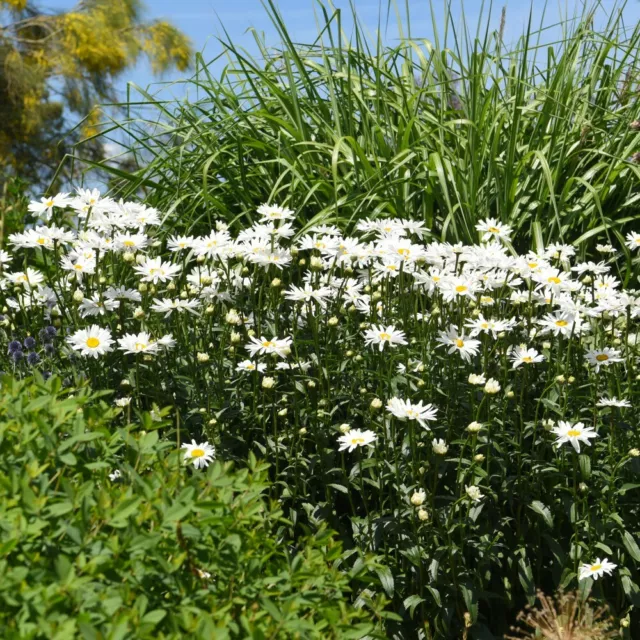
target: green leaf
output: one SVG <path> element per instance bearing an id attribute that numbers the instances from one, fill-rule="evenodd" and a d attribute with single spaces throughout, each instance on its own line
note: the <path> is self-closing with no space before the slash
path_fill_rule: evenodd
<path id="1" fill-rule="evenodd" d="M 546 524 L 552 529 L 554 524 L 552 514 L 549 508 L 543 503 L 539 501 L 533 501 L 529 507 L 531 509 L 535 512 L 542 516 Z"/>
<path id="2" fill-rule="evenodd" d="M 623 538 L 623 543 L 628 552 L 632 557 L 635 561 L 640 561 L 640 549 L 632 535 L 628 532 L 624 531 L 622 538 Z"/>
<path id="3" fill-rule="evenodd" d="M 418 605 L 425 601 L 425 599 L 417 595 L 412 595 L 408 597 L 403 601 L 403 606 L 408 610 L 411 617 L 413 617 L 415 609 Z"/>
<path id="4" fill-rule="evenodd" d="M 394 595 L 395 589 L 393 576 L 390 569 L 386 566 L 382 565 L 378 565 L 374 568 L 380 580 L 382 586 L 385 591 L 390 598 Z"/>

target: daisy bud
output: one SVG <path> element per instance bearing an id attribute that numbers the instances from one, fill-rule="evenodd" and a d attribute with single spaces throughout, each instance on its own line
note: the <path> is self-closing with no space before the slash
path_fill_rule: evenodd
<path id="1" fill-rule="evenodd" d="M 147 354 L 143 356 L 143 361 L 148 362 L 154 361 L 153 360 L 153 356 L 149 354 Z"/>
<path id="2" fill-rule="evenodd" d="M 591 276 L 587 275 L 584 275 L 586 276 L 582 279 L 582 283 L 586 285 L 590 284 L 592 281 L 592 280 Z"/>
<path id="3" fill-rule="evenodd" d="M 214 306 L 210 305 L 205 309 L 205 313 L 208 315 L 212 315 L 214 312 Z"/>
<path id="4" fill-rule="evenodd" d="M 337 317 L 333 316 L 328 321 L 328 325 L 331 327 L 333 327 L 337 326 L 339 321 Z"/>
<path id="5" fill-rule="evenodd" d="M 134 319 L 140 319 L 144 317 L 145 315 L 144 309 L 140 307 L 137 307 L 134 311 Z"/>
<path id="6" fill-rule="evenodd" d="M 515 394 L 514 394 L 513 390 L 510 390 L 505 393 L 507 394 L 505 394 L 508 399 L 512 399 L 513 398 Z"/>
<path id="7" fill-rule="evenodd" d="M 123 261 L 127 262 L 127 263 L 135 261 L 136 257 L 133 253 L 126 251 L 122 256 Z"/>
<path id="8" fill-rule="evenodd" d="M 445 455 L 448 451 L 448 446 L 443 439 L 434 439 L 432 442 L 432 448 L 434 453 L 438 455 Z"/>
<path id="9" fill-rule="evenodd" d="M 553 427 L 555 425 L 555 421 L 551 419 L 546 419 L 542 421 L 543 428 L 547 431 L 550 431 Z"/>
<path id="10" fill-rule="evenodd" d="M 420 489 L 412 494 L 410 500 L 412 505 L 417 506 L 421 506 L 425 502 L 426 498 L 426 494 L 424 490 Z"/>
<path id="11" fill-rule="evenodd" d="M 542 343 L 542 348 L 546 350 L 552 349 L 551 348 L 551 343 L 547 341 L 546 341 Z"/>
<path id="12" fill-rule="evenodd" d="M 209 420 L 208 424 L 212 426 L 215 426 L 217 423 L 218 422 L 216 418 L 213 418 Z"/>
<path id="13" fill-rule="evenodd" d="M 350 358 L 351 357 L 355 354 L 354 353 L 352 350 L 348 350 L 345 355 Z"/>
<path id="14" fill-rule="evenodd" d="M 440 310 L 439 307 L 435 306 L 431 311 L 431 315 L 433 316 L 437 316 L 440 314 Z"/>
<path id="15" fill-rule="evenodd" d="M 263 378 L 262 383 L 262 388 L 267 389 L 272 389 L 275 385 L 275 379 L 267 376 Z"/>
<path id="16" fill-rule="evenodd" d="M 365 293 L 370 293 L 371 291 L 372 290 L 370 285 L 366 285 L 364 289 Z"/>
<path id="17" fill-rule="evenodd" d="M 61 315 L 61 311 L 59 307 L 56 304 L 51 310 L 51 315 L 54 316 L 59 316 Z"/>
<path id="18" fill-rule="evenodd" d="M 304 427 L 303 427 L 299 429 L 299 435 L 305 435 L 307 433 L 307 429 Z"/>
<path id="19" fill-rule="evenodd" d="M 254 337 L 255 335 L 255 331 L 252 329 L 251 329 L 247 331 L 247 335 L 250 337 Z"/>
<path id="20" fill-rule="evenodd" d="M 246 266 L 245 265 L 242 269 L 242 275 L 246 276 L 247 275 L 248 275 L 250 271 L 248 267 Z"/>
<path id="21" fill-rule="evenodd" d="M 205 353 L 198 352 L 197 355 L 197 361 L 200 363 L 204 363 L 209 362 L 210 358 L 209 354 Z"/>
<path id="22" fill-rule="evenodd" d="M 176 289 L 176 286 L 174 282 L 169 282 L 167 285 L 167 289 L 168 291 L 172 291 Z"/>
<path id="23" fill-rule="evenodd" d="M 424 387 L 426 383 L 422 380 L 419 380 L 416 384 L 418 388 L 420 388 Z"/>
<path id="24" fill-rule="evenodd" d="M 589 490 L 587 489 L 589 489 L 587 484 L 583 482 L 580 482 L 578 486 L 580 492 L 585 493 Z"/>
<path id="25" fill-rule="evenodd" d="M 278 278 L 274 278 L 271 282 L 271 287 L 274 288 L 278 288 L 280 287 L 282 283 L 280 279 Z"/>
<path id="26" fill-rule="evenodd" d="M 622 342 L 620 338 L 616 338 L 613 340 L 613 344 L 616 346 L 622 345 L 621 344 Z"/>
<path id="27" fill-rule="evenodd" d="M 280 417 L 284 417 L 287 415 L 288 409 L 285 407 L 278 412 L 278 416 Z"/>
<path id="28" fill-rule="evenodd" d="M 363 360 L 363 356 L 359 354 L 355 357 L 355 359 L 357 362 L 361 362 Z"/>
<path id="29" fill-rule="evenodd" d="M 339 430 L 344 434 L 345 434 L 351 430 L 351 426 L 349 424 L 345 423 L 344 423 L 339 426 Z"/>
<path id="30" fill-rule="evenodd" d="M 485 378 L 484 374 L 471 374 L 468 376 L 468 380 L 469 384 L 476 385 L 481 385 L 485 384 Z"/>
<path id="31" fill-rule="evenodd" d="M 82 302 L 84 298 L 84 294 L 82 290 L 78 289 L 76 289 L 73 294 L 73 300 L 78 303 Z"/>
<path id="32" fill-rule="evenodd" d="M 568 383 L 571 384 L 573 384 L 575 382 L 575 378 L 574 376 L 570 376 L 568 379 Z"/>
<path id="33" fill-rule="evenodd" d="M 141 293 L 145 293 L 148 289 L 146 283 L 140 283 L 138 286 L 138 291 Z"/>
<path id="34" fill-rule="evenodd" d="M 371 300 L 375 302 L 376 301 L 380 300 L 382 298 L 382 294 L 379 292 L 377 291 L 373 293 L 371 297 Z"/>
<path id="35" fill-rule="evenodd" d="M 188 298 L 188 294 L 186 291 L 182 291 L 179 296 L 182 299 L 186 299 Z M 155 293 L 155 287 L 152 287 L 152 292 Z"/>
<path id="36" fill-rule="evenodd" d="M 640 455 L 640 449 L 636 448 L 633 448 L 629 450 L 629 455 L 632 457 L 639 457 Z"/>
<path id="37" fill-rule="evenodd" d="M 498 381 L 492 378 L 490 378 L 486 383 L 484 387 L 484 392 L 491 395 L 497 394 L 500 391 L 501 387 Z"/>
<path id="38" fill-rule="evenodd" d="M 353 268 L 349 266 L 346 266 L 344 269 L 345 274 L 348 275 L 352 275 L 354 272 Z"/>
<path id="39" fill-rule="evenodd" d="M 485 456 L 482 454 L 476 454 L 474 457 L 474 461 L 480 463 L 481 463 L 485 460 Z"/>
<path id="40" fill-rule="evenodd" d="M 382 406 L 382 401 L 378 398 L 374 398 L 371 402 L 369 407 L 373 410 L 379 410 Z"/>
<path id="41" fill-rule="evenodd" d="M 302 267 L 304 267 L 306 264 L 306 259 L 303 258 L 299 260 L 298 265 Z"/>
<path id="42" fill-rule="evenodd" d="M 418 511 L 418 516 L 419 520 L 423 521 L 427 521 L 429 518 L 428 512 L 425 509 L 421 508 Z"/>
<path id="43" fill-rule="evenodd" d="M 316 385 L 315 381 L 311 380 L 310 379 L 307 383 L 307 387 L 311 389 L 313 389 L 317 386 Z"/>
<path id="44" fill-rule="evenodd" d="M 556 378 L 556 382 L 560 384 L 564 384 L 566 381 L 566 379 L 564 375 L 558 375 Z"/>
<path id="45" fill-rule="evenodd" d="M 137 254 L 135 258 L 135 262 L 138 264 L 143 264 L 146 260 L 146 256 L 145 256 L 141 254 Z"/>
<path id="46" fill-rule="evenodd" d="M 483 425 L 476 421 L 472 421 L 467 427 L 467 431 L 470 433 L 477 433 L 481 430 Z"/>
<path id="47" fill-rule="evenodd" d="M 197 263 L 200 264 L 204 263 L 206 259 L 206 256 L 204 255 L 199 255 L 196 260 Z"/>
<path id="48" fill-rule="evenodd" d="M 232 344 L 236 344 L 240 342 L 241 338 L 240 334 L 236 332 L 232 332 L 230 335 L 230 340 Z"/>

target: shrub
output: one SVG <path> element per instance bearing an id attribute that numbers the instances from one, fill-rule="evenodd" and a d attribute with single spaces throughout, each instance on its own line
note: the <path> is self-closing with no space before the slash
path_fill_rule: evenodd
<path id="1" fill-rule="evenodd" d="M 341 556 L 340 547 L 324 528 L 308 538 L 299 538 L 294 549 L 283 544 L 277 533 L 282 523 L 282 512 L 266 499 L 265 465 L 251 458 L 248 469 L 233 472 L 229 464 L 215 462 L 202 474 L 185 468 L 174 443 L 159 437 L 160 423 L 143 414 L 141 426 L 117 426 L 118 411 L 84 389 L 72 394 L 61 389 L 60 379 L 16 381 L 4 376 L 0 401 L 0 630 L 1 638 L 93 638 L 359 638 L 374 629 L 366 620 L 371 614 L 356 610 L 345 601 L 349 578 L 331 565 Z"/>
<path id="2" fill-rule="evenodd" d="M 478 25 L 462 23 L 448 12 L 432 26 L 432 39 L 418 38 L 407 15 L 395 38 L 371 40 L 358 20 L 324 3 L 318 4 L 321 23 L 317 39 L 310 44 L 295 44 L 273 2 L 268 2 L 268 15 L 283 45 L 272 49 L 255 33 L 260 55 L 254 56 L 222 37 L 220 58 L 229 62 L 217 75 L 200 58 L 196 75 L 185 83 L 190 98 L 173 105 L 141 91 L 127 108 L 133 115 L 119 125 L 118 140 L 131 140 L 129 152 L 140 168 L 128 174 L 104 163 L 125 198 L 145 189 L 149 203 L 169 214 L 168 225 L 178 232 L 210 228 L 214 219 L 255 221 L 255 204 L 274 200 L 295 210 L 298 223 L 351 223 L 366 216 L 401 217 L 424 221 L 442 240 L 473 242 L 476 223 L 488 215 L 513 226 L 515 247 L 524 252 L 536 236 L 538 248 L 555 241 L 611 241 L 637 219 L 639 107 L 634 85 L 638 74 L 639 25 L 625 25 L 623 12 L 613 11 L 601 30 L 593 26 L 600 2 L 594 2 L 556 27 L 563 35 L 551 43 L 550 29 L 527 22 L 517 43 L 504 42 L 504 27 L 510 16 L 481 15 Z M 395 12 L 389 2 L 382 24 Z"/>

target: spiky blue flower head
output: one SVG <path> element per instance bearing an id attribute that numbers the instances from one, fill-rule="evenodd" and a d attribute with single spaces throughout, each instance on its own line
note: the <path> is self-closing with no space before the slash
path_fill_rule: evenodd
<path id="1" fill-rule="evenodd" d="M 18 363 L 24 356 L 23 351 L 19 349 L 10 352 L 11 359 L 16 363 Z"/>
<path id="2" fill-rule="evenodd" d="M 50 378 L 52 374 L 51 373 L 50 371 L 43 371 L 42 374 L 44 380 L 46 380 Z"/>
<path id="3" fill-rule="evenodd" d="M 30 336 L 26 338 L 25 339 L 23 343 L 25 348 L 28 349 L 33 349 L 36 345 L 36 340 L 32 337 Z"/>
<path id="4" fill-rule="evenodd" d="M 44 347 L 45 354 L 48 356 L 55 354 L 56 350 L 55 346 L 53 344 L 47 343 Z"/>
<path id="5" fill-rule="evenodd" d="M 54 326 L 50 325 L 45 328 L 45 331 L 48 337 L 52 339 L 56 337 L 58 332 L 57 331 L 57 330 Z"/>
<path id="6" fill-rule="evenodd" d="M 20 342 L 16 340 L 14 340 L 8 343 L 8 353 L 11 354 L 15 352 L 16 351 L 20 351 L 22 350 L 22 346 Z"/>
<path id="7" fill-rule="evenodd" d="M 27 357 L 27 361 L 29 365 L 34 366 L 40 363 L 41 360 L 39 355 L 35 352 L 30 352 Z"/>

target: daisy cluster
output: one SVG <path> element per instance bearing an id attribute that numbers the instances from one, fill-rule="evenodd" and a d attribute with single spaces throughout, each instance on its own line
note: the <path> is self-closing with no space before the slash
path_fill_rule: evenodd
<path id="1" fill-rule="evenodd" d="M 236 231 L 223 222 L 197 235 L 172 235 L 164 231 L 162 214 L 147 205 L 118 201 L 81 188 L 75 195 L 61 194 L 30 204 L 35 224 L 8 237 L 8 250 L 0 251 L 3 324 L 10 356 L 18 333 L 55 332 L 56 349 L 39 352 L 30 343 L 31 364 L 63 374 L 86 375 L 94 384 L 121 390 L 120 406 L 142 407 L 170 403 L 188 416 L 189 437 L 206 436 L 207 440 L 179 446 L 196 469 L 208 465 L 220 443 L 234 441 L 272 456 L 291 500 L 307 500 L 314 478 L 303 471 L 326 462 L 327 486 L 359 491 L 369 522 L 358 530 L 362 546 L 375 547 L 375 519 L 393 515 L 416 520 L 420 527 L 442 527 L 449 517 L 467 518 L 485 503 L 500 504 L 507 489 L 528 500 L 553 499 L 547 489 L 534 483 L 535 468 L 575 469 L 571 458 L 589 448 L 592 465 L 607 464 L 620 475 L 640 453 L 636 432 L 618 425 L 637 397 L 636 371 L 639 354 L 640 291 L 623 286 L 614 247 L 598 244 L 599 259 L 589 259 L 572 245 L 555 243 L 518 254 L 511 244 L 511 227 L 491 218 L 477 224 L 478 245 L 439 242 L 422 222 L 402 219 L 361 219 L 350 235 L 327 223 L 297 228 L 293 210 L 268 203 L 257 208 L 257 222 Z M 597 577 L 615 566 L 605 558 L 582 568 L 576 577 Z M 578 484 L 568 480 L 566 485 L 587 515 Z M 629 251 L 640 249 L 640 234 L 631 232 L 626 239 Z M 18 373 L 21 359 L 12 356 L 5 366 Z M 511 505 L 519 523 L 530 511 Z M 595 551 L 584 541 L 584 554 Z M 366 498 L 376 485 L 378 496 Z M 438 517 L 439 509 L 454 515 Z"/>

